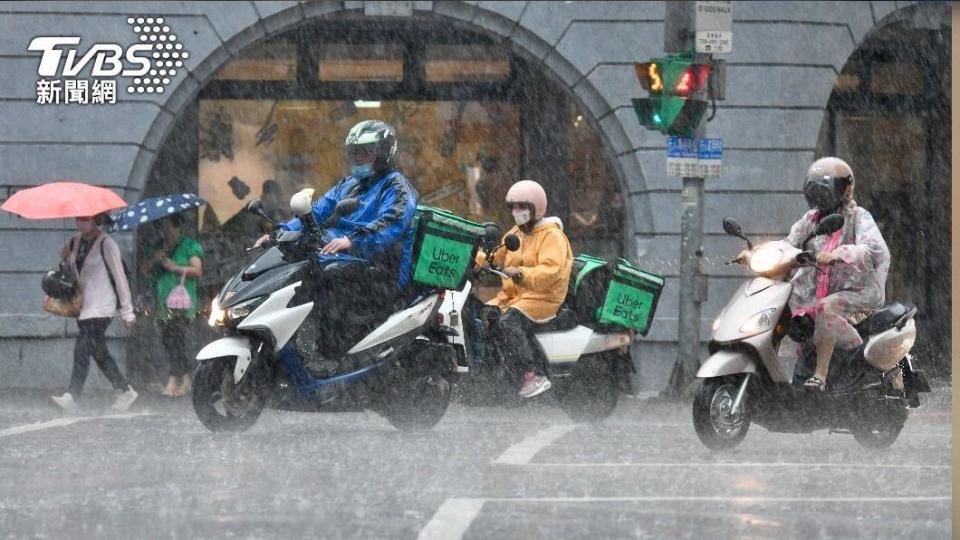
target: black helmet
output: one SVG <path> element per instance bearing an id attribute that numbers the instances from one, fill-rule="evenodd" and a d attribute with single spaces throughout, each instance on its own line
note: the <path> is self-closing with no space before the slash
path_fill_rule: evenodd
<path id="1" fill-rule="evenodd" d="M 375 155 L 374 168 L 380 174 L 384 173 L 395 168 L 396 164 L 397 144 L 396 130 L 387 123 L 377 120 L 365 120 L 352 127 L 345 140 L 344 147 L 348 164 L 352 164 L 354 154 L 362 149 L 366 151 L 372 149 Z"/>
<path id="2" fill-rule="evenodd" d="M 49 271 L 43 277 L 41 281 L 42 290 L 49 296 L 56 299 L 65 299 L 74 296 L 76 289 L 76 282 L 73 278 L 70 272 L 65 269 L 62 263 L 60 268 Z"/>

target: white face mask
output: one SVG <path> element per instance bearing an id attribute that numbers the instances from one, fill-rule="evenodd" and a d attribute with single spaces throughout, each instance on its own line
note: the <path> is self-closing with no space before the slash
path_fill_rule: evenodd
<path id="1" fill-rule="evenodd" d="M 520 226 L 524 225 L 529 222 L 531 218 L 531 214 L 529 209 L 524 209 L 522 210 L 514 210 L 512 213 L 513 216 L 517 225 Z"/>

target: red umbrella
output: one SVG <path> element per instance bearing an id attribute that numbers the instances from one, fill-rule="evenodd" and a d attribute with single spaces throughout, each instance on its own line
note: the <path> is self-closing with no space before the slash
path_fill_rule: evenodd
<path id="1" fill-rule="evenodd" d="M 29 219 L 50 219 L 80 217 L 91 217 L 103 212 L 128 206 L 126 202 L 112 191 L 108 189 L 76 182 L 54 182 L 16 192 L 0 208 Z"/>

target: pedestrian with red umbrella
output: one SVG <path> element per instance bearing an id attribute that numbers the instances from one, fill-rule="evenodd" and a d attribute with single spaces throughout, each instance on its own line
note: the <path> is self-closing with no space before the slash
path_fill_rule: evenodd
<path id="1" fill-rule="evenodd" d="M 120 393 L 113 405 L 113 410 L 124 411 L 139 397 L 107 349 L 105 333 L 117 311 L 129 328 L 135 323 L 130 290 L 117 243 L 99 228 L 109 223 L 108 210 L 125 207 L 126 203 L 110 190 L 90 185 L 70 182 L 57 182 L 17 192 L 1 208 L 30 219 L 54 219 L 75 218 L 77 231 L 61 249 L 60 256 L 78 279 L 83 302 L 77 320 L 79 333 L 74 350 L 74 363 L 70 383 L 65 393 L 51 398 L 57 405 L 68 411 L 77 410 L 76 399 L 80 394 L 88 374 L 91 356 L 111 383 Z"/>

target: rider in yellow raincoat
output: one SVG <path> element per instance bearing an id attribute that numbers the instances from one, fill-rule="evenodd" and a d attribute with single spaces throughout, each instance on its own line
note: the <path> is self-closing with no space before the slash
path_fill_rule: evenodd
<path id="1" fill-rule="evenodd" d="M 546 375 L 546 366 L 534 360 L 539 356 L 534 354 L 529 335 L 536 324 L 548 321 L 555 316 L 566 296 L 572 265 L 572 251 L 560 219 L 555 217 L 545 217 L 547 206 L 546 193 L 537 182 L 525 180 L 513 184 L 506 197 L 506 201 L 517 224 L 507 232 L 520 238 L 520 249 L 512 252 L 502 247 L 494 254 L 494 261 L 512 279 L 504 280 L 501 290 L 488 304 L 497 307 L 502 314 L 497 323 L 497 336 L 498 346 L 507 359 L 525 367 L 524 384 L 520 392 L 520 397 L 532 397 L 549 389 L 551 384 Z M 481 253 L 476 260 L 479 266 L 486 262 Z"/>

